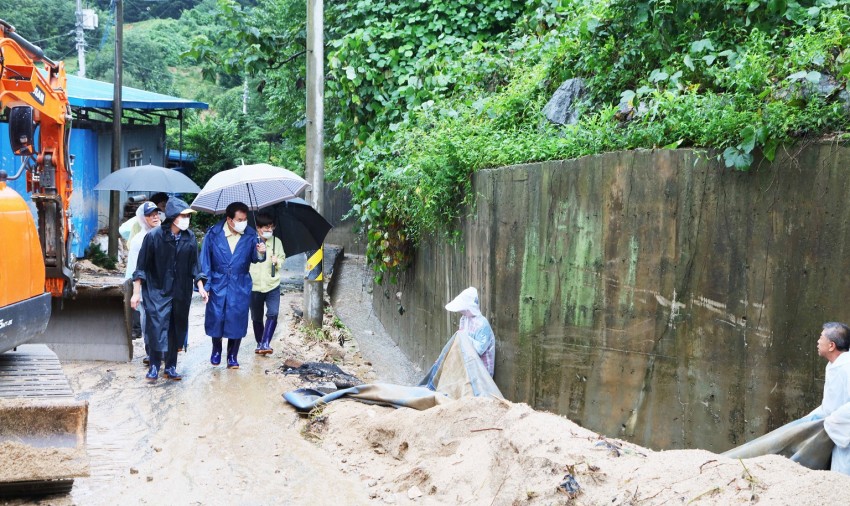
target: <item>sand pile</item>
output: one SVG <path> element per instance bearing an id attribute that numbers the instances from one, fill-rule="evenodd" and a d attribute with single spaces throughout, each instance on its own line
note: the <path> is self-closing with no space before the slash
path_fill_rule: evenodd
<path id="1" fill-rule="evenodd" d="M 0 454 L 4 459 L 0 466 L 0 483 L 21 481 L 42 480 L 88 476 L 88 456 L 83 448 L 39 447 L 13 441 L 2 441 L 0 445 Z"/>
<path id="2" fill-rule="evenodd" d="M 802 505 L 847 504 L 846 487 L 850 487 L 850 477 L 836 473 L 808 470 L 784 458 L 771 456 L 739 461 L 701 450 L 653 451 L 620 440 L 604 438 L 560 416 L 535 411 L 528 406 L 494 399 L 472 398 L 422 411 L 371 406 L 353 401 L 337 401 L 325 407 L 322 446 L 339 460 L 343 472 L 359 477 L 372 499 L 389 503 L 452 504 L 738 504 L 749 503 Z"/>

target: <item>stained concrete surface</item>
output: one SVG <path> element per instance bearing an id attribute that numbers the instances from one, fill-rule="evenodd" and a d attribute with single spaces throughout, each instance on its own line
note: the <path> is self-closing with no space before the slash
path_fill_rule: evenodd
<path id="1" fill-rule="evenodd" d="M 850 212 L 840 204 L 850 199 L 850 148 L 835 141 L 783 149 L 772 163 L 757 159 L 749 172 L 729 171 L 711 155 L 693 150 L 639 150 L 478 171 L 472 178 L 477 202 L 460 219 L 461 239 L 451 244 L 440 234 L 421 240 L 410 268 L 398 277 L 398 284 L 375 287 L 375 311 L 388 332 L 414 362 L 426 368 L 458 321 L 442 307 L 466 286 L 476 286 L 497 339 L 495 381 L 508 399 L 564 415 L 590 429 L 656 449 L 701 448 L 718 452 L 731 448 L 809 412 L 820 402 L 825 361 L 816 355 L 815 342 L 825 321 L 850 321 L 850 288 L 843 274 L 850 268 Z"/>
<path id="2" fill-rule="evenodd" d="M 391 338 L 372 308 L 372 270 L 366 266 L 364 257 L 346 254 L 340 263 L 335 276 L 334 286 L 330 291 L 332 305 L 335 313 L 351 332 L 359 346 L 360 352 L 364 359 L 371 363 L 377 377 L 382 382 L 403 385 L 417 385 L 424 375 L 423 371 L 411 361 Z M 431 360 L 437 359 L 436 354 Z"/>

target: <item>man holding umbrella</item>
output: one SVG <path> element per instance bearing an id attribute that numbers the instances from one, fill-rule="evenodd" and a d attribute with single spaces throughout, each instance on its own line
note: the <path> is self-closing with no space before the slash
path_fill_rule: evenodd
<path id="1" fill-rule="evenodd" d="M 250 264 L 265 261 L 266 246 L 264 242 L 259 240 L 256 230 L 247 226 L 248 206 L 241 202 L 232 202 L 225 210 L 226 218 L 210 228 L 204 238 L 200 256 L 200 277 L 207 280 L 206 288 L 209 293 L 209 301 L 206 307 L 205 322 L 205 333 L 212 338 L 211 365 L 221 364 L 222 339 L 227 337 L 227 369 L 239 369 L 237 357 L 241 340 L 247 333 L 248 315 L 252 289 L 252 281 L 249 271 Z"/>

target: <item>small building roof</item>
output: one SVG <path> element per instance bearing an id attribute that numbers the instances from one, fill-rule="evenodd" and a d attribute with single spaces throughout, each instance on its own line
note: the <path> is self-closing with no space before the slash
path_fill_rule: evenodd
<path id="1" fill-rule="evenodd" d="M 71 107 L 111 109 L 113 105 L 113 84 L 72 75 L 67 75 L 67 94 Z M 122 86 L 122 94 L 121 101 L 123 109 L 154 110 L 209 109 L 208 103 L 194 101 L 124 86 Z"/>

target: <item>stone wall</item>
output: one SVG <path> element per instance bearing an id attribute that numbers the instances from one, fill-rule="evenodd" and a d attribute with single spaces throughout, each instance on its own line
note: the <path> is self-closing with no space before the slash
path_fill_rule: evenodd
<path id="1" fill-rule="evenodd" d="M 773 164 L 763 162 L 747 173 L 729 171 L 708 155 L 688 150 L 628 151 L 570 160 L 479 171 L 473 179 L 477 202 L 461 225 L 463 237 L 455 246 L 438 239 L 423 241 L 413 264 L 396 285 L 375 287 L 375 309 L 389 332 L 414 361 L 429 368 L 458 321 L 442 307 L 465 286 L 478 287 L 483 311 L 497 334 L 496 381 L 507 398 L 564 415 L 593 430 L 655 448 L 703 448 L 721 452 L 806 413 L 820 403 L 825 361 L 816 355 L 815 342 L 824 321 L 850 321 L 850 284 L 845 273 L 850 266 L 850 178 L 846 178 L 850 149 L 824 143 L 779 156 Z"/>

